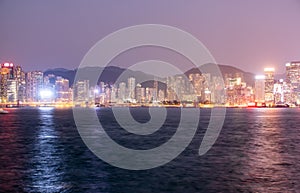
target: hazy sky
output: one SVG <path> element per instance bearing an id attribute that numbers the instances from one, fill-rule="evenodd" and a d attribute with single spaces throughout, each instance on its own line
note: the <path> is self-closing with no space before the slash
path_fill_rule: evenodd
<path id="1" fill-rule="evenodd" d="M 237 0 L 177 1 L 163 1 L 159 0 L 145 1 L 138 0 L 134 1 L 104 1 L 54 0 L 44 1 L 0 0 L 0 62 L 11 61 L 24 67 L 26 71 L 31 70 L 45 70 L 49 68 L 62 67 L 72 69 L 77 67 L 85 54 L 96 42 L 110 33 L 119 29 L 133 25 L 150 23 L 170 25 L 184 30 L 192 34 L 205 44 L 215 58 L 218 63 L 227 64 L 255 73 L 261 73 L 264 66 L 274 66 L 278 73 L 284 72 L 284 63 L 289 61 L 300 60 L 300 0 Z"/>

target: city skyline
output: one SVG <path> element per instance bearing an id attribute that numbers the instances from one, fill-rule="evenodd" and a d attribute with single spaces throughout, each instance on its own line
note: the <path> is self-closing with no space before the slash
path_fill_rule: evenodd
<path id="1" fill-rule="evenodd" d="M 155 23 L 173 26 L 186 31 L 193 35 L 206 45 L 218 63 L 235 66 L 245 71 L 257 74 L 261 71 L 261 66 L 272 66 L 282 72 L 285 68 L 281 65 L 292 60 L 299 61 L 300 40 L 297 33 L 300 29 L 300 25 L 298 21 L 300 2 L 295 0 L 284 1 L 255 1 L 243 2 L 232 0 L 228 2 L 218 2 L 214 1 L 200 2 L 193 1 L 188 3 L 172 1 L 172 3 L 155 1 L 149 2 L 130 1 L 131 6 L 126 7 L 127 3 L 101 2 L 93 1 L 88 4 L 82 1 L 50 1 L 46 2 L 30 1 L 25 2 L 1 1 L 0 6 L 0 23 L 1 27 L 0 46 L 0 62 L 10 61 L 16 64 L 22 64 L 25 71 L 40 70 L 61 67 L 69 69 L 77 68 L 86 52 L 98 41 L 113 32 L 124 27 L 146 23 Z M 145 59 L 160 58 L 172 64 L 179 64 L 185 71 L 190 64 L 183 63 L 183 59 L 177 58 L 155 49 L 150 53 L 143 50 L 135 50 L 131 53 L 125 53 L 123 57 L 116 58 L 114 65 L 126 68 L 134 63 Z"/>
<path id="2" fill-rule="evenodd" d="M 284 64 L 287 72 L 284 79 L 275 79 L 275 69 L 271 67 L 264 68 L 264 75 L 255 75 L 255 85 L 253 85 L 245 80 L 245 73 L 242 71 L 230 71 L 222 75 L 216 75 L 209 73 L 205 73 L 198 71 L 190 71 L 185 74 L 178 74 L 173 76 L 169 76 L 162 80 L 151 79 L 152 83 L 150 86 L 142 86 L 143 82 L 139 82 L 134 75 L 130 75 L 126 80 L 118 79 L 113 82 L 103 80 L 94 85 L 90 84 L 89 79 L 76 79 L 75 83 L 71 83 L 63 76 L 59 76 L 51 73 L 45 74 L 40 71 L 31 71 L 25 73 L 20 65 L 15 65 L 12 63 L 1 63 L 0 85 L 1 103 L 14 105 L 25 104 L 29 105 L 46 104 L 66 104 L 73 106 L 85 106 L 102 105 L 109 106 L 113 105 L 132 104 L 173 105 L 183 103 L 183 105 L 191 105 L 195 107 L 201 104 L 205 104 L 224 105 L 229 107 L 233 107 L 237 106 L 241 107 L 248 106 L 263 107 L 286 106 L 298 106 L 300 103 L 300 62 L 292 62 Z M 158 86 L 159 82 L 165 84 L 165 89 Z"/>

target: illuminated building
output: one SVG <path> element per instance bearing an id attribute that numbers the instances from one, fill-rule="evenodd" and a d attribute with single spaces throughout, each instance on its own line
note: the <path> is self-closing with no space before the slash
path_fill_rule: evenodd
<path id="1" fill-rule="evenodd" d="M 145 89 L 140 85 L 142 84 L 137 84 L 136 89 L 136 99 L 138 103 L 144 102 L 145 98 Z"/>
<path id="2" fill-rule="evenodd" d="M 286 63 L 286 80 L 287 84 L 290 88 L 290 94 L 287 99 L 287 102 L 290 103 L 295 103 L 300 104 L 300 61 L 296 62 Z"/>
<path id="3" fill-rule="evenodd" d="M 18 102 L 22 102 L 21 103 L 26 101 L 26 82 L 25 71 L 24 73 L 22 69 L 19 65 L 14 68 L 14 78 L 16 79 L 17 83 L 17 98 Z"/>
<path id="4" fill-rule="evenodd" d="M 283 79 L 280 79 L 279 81 L 274 84 L 274 100 L 275 104 L 280 104 L 284 103 L 284 94 L 283 89 L 284 85 L 283 87 L 284 84 Z"/>
<path id="5" fill-rule="evenodd" d="M 274 68 L 266 68 L 264 69 L 265 77 L 265 101 L 268 106 L 269 104 L 269 106 L 274 104 L 274 82 L 275 84 L 274 75 L 274 70 L 275 72 Z"/>
<path id="6" fill-rule="evenodd" d="M 26 75 L 26 94 L 27 102 L 38 102 L 40 99 L 40 92 L 43 87 L 43 72 L 39 71 L 34 71 L 32 72 L 28 72 Z"/>
<path id="7" fill-rule="evenodd" d="M 186 85 L 190 84 L 190 82 L 185 75 L 174 75 L 176 76 L 168 77 L 167 80 L 167 96 L 169 101 L 177 100 L 181 101 L 186 93 L 187 95 L 190 87 Z"/>
<path id="8" fill-rule="evenodd" d="M 0 102 L 4 103 L 8 101 L 8 95 L 7 90 L 8 92 L 8 80 L 14 80 L 14 75 L 13 71 L 14 67 L 13 63 L 4 63 L 2 64 L 1 65 L 0 83 L 0 92 L 1 100 Z M 11 89 L 15 88 L 12 85 L 11 87 L 10 90 L 14 93 L 18 92 L 16 91 L 17 90 L 13 91 Z M 12 84 L 13 85 L 14 84 L 10 81 L 9 81 L 11 86 Z"/>
<path id="9" fill-rule="evenodd" d="M 175 78 L 174 76 L 170 76 L 169 78 L 168 76 L 166 81 L 167 87 L 167 100 L 171 101 L 176 100 L 177 100 L 177 96 L 175 92 Z M 146 98 L 147 100 L 147 95 Z"/>
<path id="10" fill-rule="evenodd" d="M 260 103 L 264 103 L 265 101 L 265 76 L 263 75 L 259 75 L 255 76 L 255 102 Z"/>
<path id="11" fill-rule="evenodd" d="M 116 103 L 117 101 L 117 88 L 113 85 L 111 85 L 111 95 L 110 102 L 112 103 Z"/>
<path id="12" fill-rule="evenodd" d="M 79 105 L 85 105 L 89 100 L 89 80 L 80 80 L 76 82 L 74 86 L 74 102 Z"/>
<path id="13" fill-rule="evenodd" d="M 226 100 L 226 104 L 230 106 L 243 105 L 247 104 L 251 98 L 251 92 L 247 86 L 245 82 L 243 82 L 243 74 L 241 73 L 236 73 L 234 74 L 225 74 L 225 82 Z"/>
<path id="14" fill-rule="evenodd" d="M 130 77 L 129 79 L 128 77 L 128 99 L 132 100 L 135 99 L 135 93 L 136 79 L 134 77 Z"/>
<path id="15" fill-rule="evenodd" d="M 198 73 L 194 74 L 190 74 L 189 77 L 189 81 L 190 81 L 192 85 L 192 90 L 193 90 L 192 92 L 196 95 L 197 99 L 197 101 L 200 101 L 202 96 L 203 86 L 203 84 L 205 80 L 203 76 L 202 76 Z"/>
<path id="16" fill-rule="evenodd" d="M 153 85 L 153 100 L 156 101 L 158 100 L 158 81 L 156 80 L 154 80 Z"/>
<path id="17" fill-rule="evenodd" d="M 212 90 L 212 102 L 216 104 L 225 104 L 226 100 L 225 94 L 224 91 L 225 86 L 224 83 L 223 77 L 219 76 L 213 76 L 212 79 L 211 92 Z"/>
<path id="18" fill-rule="evenodd" d="M 119 85 L 118 96 L 118 100 L 119 98 L 120 102 L 124 102 L 126 99 L 126 83 L 125 82 L 121 82 Z"/>
<path id="19" fill-rule="evenodd" d="M 145 92 L 145 102 L 152 103 L 153 101 L 153 97 L 154 89 L 152 88 L 146 87 Z"/>
<path id="20" fill-rule="evenodd" d="M 165 99 L 165 94 L 164 90 L 161 90 L 161 88 L 158 92 L 158 101 L 164 101 Z"/>
<path id="21" fill-rule="evenodd" d="M 70 102 L 71 100 L 69 84 L 69 80 L 67 79 L 65 79 L 59 76 L 57 76 L 55 82 L 56 99 L 57 102 Z"/>
<path id="22" fill-rule="evenodd" d="M 18 98 L 18 96 L 17 89 L 18 91 L 17 87 L 18 89 L 17 84 L 17 80 L 13 79 L 8 79 L 7 82 L 7 102 L 10 103 L 15 103 L 16 105 Z"/>

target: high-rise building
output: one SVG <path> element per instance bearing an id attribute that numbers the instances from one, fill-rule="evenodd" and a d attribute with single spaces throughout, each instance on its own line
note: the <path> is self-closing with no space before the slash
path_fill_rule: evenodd
<path id="1" fill-rule="evenodd" d="M 8 87 L 7 88 L 8 82 L 8 80 L 12 80 L 14 79 L 14 75 L 13 71 L 14 67 L 13 63 L 3 63 L 2 65 L 1 63 L 0 84 L 0 102 L 4 103 L 8 101 L 8 97 L 7 93 Z"/>
<path id="2" fill-rule="evenodd" d="M 300 61 L 296 62 L 286 63 L 286 80 L 287 84 L 290 89 L 290 96 L 288 96 L 287 101 L 289 103 L 295 103 L 300 104 Z"/>
<path id="3" fill-rule="evenodd" d="M 131 100 L 135 99 L 135 93 L 136 79 L 134 77 L 130 77 L 129 79 L 128 77 L 128 98 Z"/>
<path id="4" fill-rule="evenodd" d="M 274 70 L 275 72 L 274 68 L 266 68 L 264 69 L 265 77 L 265 101 L 267 105 L 273 105 L 274 103 L 274 85 L 275 81 L 274 76 Z"/>
<path id="5" fill-rule="evenodd" d="M 69 90 L 70 90 L 69 85 L 69 80 L 67 79 L 65 79 L 59 76 L 57 76 L 55 82 L 56 99 L 57 102 L 70 102 L 71 100 L 71 98 Z"/>
<path id="6" fill-rule="evenodd" d="M 119 83 L 118 98 L 120 101 L 120 102 L 124 102 L 126 99 L 126 83 L 125 82 L 121 82 L 122 83 Z"/>
<path id="7" fill-rule="evenodd" d="M 191 83 L 192 88 L 190 89 L 196 96 L 198 101 L 201 101 L 202 94 L 204 89 L 203 86 L 204 88 L 203 82 L 204 84 L 205 79 L 201 74 L 197 73 L 195 74 L 190 74 L 189 76 L 189 80 L 192 84 Z"/>
<path id="8" fill-rule="evenodd" d="M 141 84 L 137 84 L 136 89 L 136 101 L 139 103 L 144 102 L 145 98 L 145 90 L 142 86 Z"/>
<path id="9" fill-rule="evenodd" d="M 14 68 L 14 76 L 17 82 L 17 98 L 18 102 L 25 102 L 26 100 L 26 80 L 25 73 L 19 65 Z"/>
<path id="10" fill-rule="evenodd" d="M 274 100 L 275 104 L 281 104 L 285 102 L 284 99 L 284 83 L 283 79 L 278 80 L 280 81 L 276 81 L 276 83 L 274 85 Z"/>
<path id="11" fill-rule="evenodd" d="M 260 103 L 264 103 L 265 101 L 265 76 L 263 75 L 259 75 L 255 76 L 255 102 Z"/>
<path id="12" fill-rule="evenodd" d="M 83 105 L 87 103 L 88 103 L 89 99 L 89 80 L 79 80 L 75 83 L 74 88 L 74 101 L 76 104 Z"/>
<path id="13" fill-rule="evenodd" d="M 26 94 L 27 102 L 38 102 L 40 99 L 40 92 L 43 87 L 43 72 L 39 71 L 34 71 L 32 72 L 28 72 L 26 75 Z"/>
<path id="14" fill-rule="evenodd" d="M 111 85 L 111 103 L 116 103 L 117 95 L 117 87 L 116 89 L 115 85 Z"/>
<path id="15" fill-rule="evenodd" d="M 17 87 L 18 89 L 17 84 L 17 80 L 15 79 L 8 79 L 7 82 L 7 102 L 10 103 L 17 103 L 18 98 Z"/>
<path id="16" fill-rule="evenodd" d="M 145 92 L 145 102 L 152 103 L 153 103 L 153 97 L 154 89 L 152 88 L 146 87 Z"/>

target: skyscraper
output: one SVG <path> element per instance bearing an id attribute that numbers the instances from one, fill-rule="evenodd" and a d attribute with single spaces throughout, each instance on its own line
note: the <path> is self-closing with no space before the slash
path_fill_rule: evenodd
<path id="1" fill-rule="evenodd" d="M 288 103 L 295 103 L 300 104 L 300 61 L 296 62 L 286 63 L 286 80 L 287 84 L 290 89 L 290 95 L 287 100 Z"/>
<path id="2" fill-rule="evenodd" d="M 14 79 L 14 75 L 13 71 L 14 67 L 13 63 L 5 63 L 1 64 L 0 82 L 0 102 L 4 103 L 8 101 L 8 92 L 7 94 L 8 88 L 8 80 L 12 80 Z"/>
<path id="3" fill-rule="evenodd" d="M 130 77 L 129 79 L 128 77 L 128 98 L 132 100 L 135 99 L 135 93 L 136 79 L 134 77 Z"/>
<path id="4" fill-rule="evenodd" d="M 7 102 L 11 103 L 15 103 L 16 104 L 18 99 L 17 86 L 17 80 L 15 79 L 8 79 L 7 82 Z"/>
<path id="5" fill-rule="evenodd" d="M 274 82 L 275 84 L 274 75 L 274 70 L 275 72 L 274 68 L 266 68 L 264 69 L 265 77 L 265 101 L 267 105 L 273 105 L 274 101 Z"/>
<path id="6" fill-rule="evenodd" d="M 20 67 L 19 65 L 14 68 L 14 76 L 17 82 L 17 98 L 18 102 L 25 102 L 26 98 L 26 79 L 25 74 L 21 67 L 21 65 Z"/>
<path id="7" fill-rule="evenodd" d="M 74 102 L 79 105 L 84 105 L 88 102 L 89 98 L 89 80 L 80 80 L 76 82 L 74 86 Z"/>
<path id="8" fill-rule="evenodd" d="M 63 78 L 59 76 L 57 77 L 56 78 L 55 83 L 56 99 L 57 102 L 70 102 L 71 97 L 70 99 L 69 84 L 69 80 Z"/>
<path id="9" fill-rule="evenodd" d="M 26 94 L 27 102 L 38 102 L 40 99 L 40 91 L 43 87 L 43 72 L 39 71 L 34 71 L 32 72 L 28 72 L 26 75 Z"/>
<path id="10" fill-rule="evenodd" d="M 260 103 L 264 103 L 265 101 L 265 76 L 263 75 L 259 75 L 255 76 L 255 102 Z"/>
<path id="11" fill-rule="evenodd" d="M 125 82 L 121 82 L 122 83 L 119 83 L 118 98 L 120 101 L 120 102 L 124 102 L 126 99 L 126 83 Z"/>

